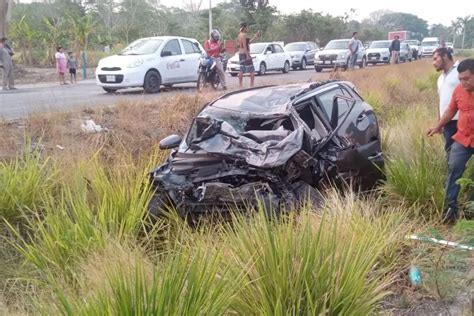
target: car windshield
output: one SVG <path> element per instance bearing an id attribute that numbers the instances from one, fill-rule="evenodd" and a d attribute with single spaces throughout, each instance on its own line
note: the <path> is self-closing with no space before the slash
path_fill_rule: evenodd
<path id="1" fill-rule="evenodd" d="M 369 48 L 389 48 L 391 43 L 390 41 L 383 41 L 379 42 L 372 42 Z"/>
<path id="2" fill-rule="evenodd" d="M 144 55 L 151 54 L 155 53 L 162 43 L 164 41 L 160 39 L 140 39 L 135 41 L 128 46 L 119 53 L 118 55 Z"/>
<path id="3" fill-rule="evenodd" d="M 415 39 L 415 41 L 405 41 L 407 44 L 412 45 L 418 45 L 418 43 Z"/>
<path id="4" fill-rule="evenodd" d="M 330 41 L 325 47 L 325 49 L 348 49 L 349 41 Z"/>
<path id="5" fill-rule="evenodd" d="M 423 41 L 422 46 L 436 46 L 439 44 L 435 41 L 431 41 L 429 42 L 424 42 Z"/>
<path id="6" fill-rule="evenodd" d="M 263 43 L 257 43 L 253 44 L 250 44 L 250 53 L 253 54 L 259 54 L 263 53 L 263 51 L 267 46 L 267 44 Z"/>
<path id="7" fill-rule="evenodd" d="M 292 43 L 294 44 L 289 44 L 285 46 L 285 50 L 288 51 L 305 51 L 306 49 L 306 44 L 302 43 Z"/>

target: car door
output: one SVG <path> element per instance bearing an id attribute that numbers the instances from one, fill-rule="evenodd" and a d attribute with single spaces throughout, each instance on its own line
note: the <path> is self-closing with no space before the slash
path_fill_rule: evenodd
<path id="1" fill-rule="evenodd" d="M 286 59 L 286 55 L 284 49 L 278 44 L 273 44 L 274 49 L 275 61 L 275 67 L 273 68 L 276 68 L 280 69 L 284 67 Z"/>
<path id="2" fill-rule="evenodd" d="M 183 82 L 185 77 L 184 61 L 185 61 L 184 54 L 183 56 L 181 46 L 177 38 L 173 39 L 169 39 L 167 43 L 165 43 L 160 53 L 160 67 L 159 67 L 162 79 L 162 83 L 172 83 Z"/>
<path id="3" fill-rule="evenodd" d="M 198 43 L 194 41 L 186 39 L 180 39 L 183 49 L 184 53 L 183 57 L 184 61 L 181 62 L 182 67 L 184 74 L 184 80 L 190 82 L 197 81 L 198 74 L 199 60 L 202 53 Z"/>
<path id="4" fill-rule="evenodd" d="M 316 44 L 312 42 L 311 42 L 309 43 L 308 44 L 308 48 L 309 50 L 306 56 L 307 56 L 307 63 L 310 64 L 314 64 L 314 61 L 315 55 L 318 50 L 318 48 Z"/>
<path id="5" fill-rule="evenodd" d="M 274 69 L 275 67 L 274 49 L 272 44 L 268 44 L 263 53 L 264 55 L 264 59 L 268 70 L 269 69 Z"/>

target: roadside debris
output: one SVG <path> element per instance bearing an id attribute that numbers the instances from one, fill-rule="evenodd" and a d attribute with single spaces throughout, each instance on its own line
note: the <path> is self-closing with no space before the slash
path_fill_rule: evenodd
<path id="1" fill-rule="evenodd" d="M 449 247 L 463 250 L 474 251 L 474 247 L 466 245 L 461 244 L 456 242 L 449 241 L 436 239 L 431 237 L 420 236 L 414 235 L 410 235 L 405 238 L 413 240 L 418 240 L 424 242 L 434 243 Z"/>
<path id="2" fill-rule="evenodd" d="M 85 121 L 85 125 L 84 123 L 81 124 L 81 128 L 83 132 L 100 132 L 104 130 L 101 125 L 96 124 L 92 119 L 89 119 Z"/>

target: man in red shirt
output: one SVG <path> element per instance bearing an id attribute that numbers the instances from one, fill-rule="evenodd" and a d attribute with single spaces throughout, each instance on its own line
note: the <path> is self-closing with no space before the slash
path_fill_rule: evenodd
<path id="1" fill-rule="evenodd" d="M 465 170 L 466 164 L 474 153 L 474 59 L 470 58 L 460 62 L 457 68 L 460 83 L 454 90 L 449 107 L 446 110 L 437 125 L 429 129 L 427 134 L 430 136 L 440 132 L 445 125 L 452 119 L 458 111 L 459 115 L 456 134 L 452 137 L 454 141 L 448 161 L 449 170 L 446 185 L 446 196 L 447 208 L 444 214 L 444 221 L 448 223 L 454 223 L 458 216 L 458 210 L 457 199 L 460 188 L 456 181 L 461 178 Z"/>
<path id="2" fill-rule="evenodd" d="M 216 60 L 216 67 L 220 82 L 224 90 L 226 90 L 226 80 L 222 62 L 219 57 L 222 49 L 222 45 L 220 41 L 220 35 L 219 30 L 213 29 L 210 34 L 210 39 L 206 40 L 204 44 L 204 48 L 206 52 L 209 57 L 214 57 Z"/>

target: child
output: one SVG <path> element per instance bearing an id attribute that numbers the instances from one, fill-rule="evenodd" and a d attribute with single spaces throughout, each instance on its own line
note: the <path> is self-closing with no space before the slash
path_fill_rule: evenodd
<path id="1" fill-rule="evenodd" d="M 65 81 L 65 72 L 67 65 L 67 61 L 64 52 L 63 47 L 59 46 L 55 55 L 56 63 L 56 68 L 58 73 L 59 83 L 62 85 L 68 85 Z"/>
<path id="2" fill-rule="evenodd" d="M 73 83 L 77 83 L 76 77 L 77 61 L 73 55 L 73 52 L 70 51 L 69 53 L 68 51 L 67 67 L 69 69 L 70 79 L 71 84 Z"/>

